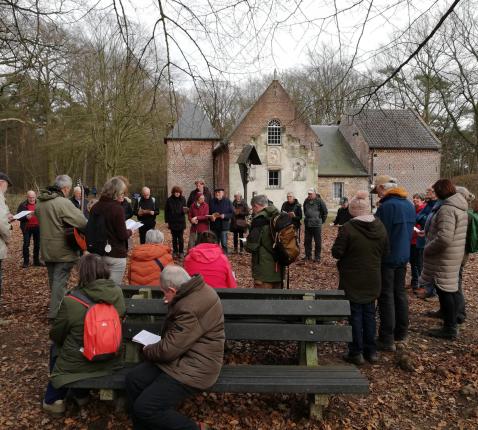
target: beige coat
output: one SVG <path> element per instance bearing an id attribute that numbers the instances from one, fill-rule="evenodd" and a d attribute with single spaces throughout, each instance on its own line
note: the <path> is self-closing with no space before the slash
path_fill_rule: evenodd
<path id="1" fill-rule="evenodd" d="M 434 215 L 428 228 L 424 253 L 423 269 L 420 279 L 420 284 L 434 284 L 443 291 L 450 292 L 456 292 L 458 289 L 458 277 L 460 266 L 464 256 L 468 218 L 467 211 L 468 205 L 465 199 L 460 193 L 457 193 L 446 199 L 443 204 Z"/>
<path id="2" fill-rule="evenodd" d="M 201 275 L 195 275 L 180 288 L 169 306 L 169 311 L 162 329 L 162 340 L 143 349 L 143 353 L 147 359 L 154 362 L 167 374 L 178 381 L 194 388 L 205 389 L 213 385 L 218 377 L 223 363 L 224 343 L 225 339 L 224 326 L 224 316 L 221 302 L 214 289 L 205 284 Z"/>
<path id="3" fill-rule="evenodd" d="M 8 220 L 8 214 L 11 212 L 6 204 L 4 195 L 0 191 L 0 260 L 6 259 L 7 255 L 7 244 L 11 235 L 11 226 Z"/>

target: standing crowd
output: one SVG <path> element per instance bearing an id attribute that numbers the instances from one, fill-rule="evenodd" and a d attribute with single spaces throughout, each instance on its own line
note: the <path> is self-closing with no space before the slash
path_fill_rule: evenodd
<path id="1" fill-rule="evenodd" d="M 127 375 L 126 382 L 134 428 L 141 429 L 165 428 L 206 429 L 206 424 L 194 422 L 176 411 L 180 401 L 214 384 L 222 366 L 224 347 L 224 319 L 221 302 L 214 288 L 235 288 L 237 284 L 229 259 L 228 235 L 233 232 L 233 253 L 250 252 L 254 288 L 283 288 L 287 264 L 277 257 L 277 232 L 272 227 L 283 217 L 293 233 L 293 241 L 299 242 L 303 218 L 305 261 L 320 262 L 322 254 L 322 226 L 328 218 L 328 207 L 315 189 L 307 189 L 307 197 L 301 205 L 291 192 L 279 211 L 265 195 L 253 195 L 250 207 L 238 191 L 230 201 L 221 186 L 210 191 L 202 179 L 198 179 L 187 200 L 179 186 L 173 187 L 164 207 L 164 218 L 172 238 L 172 248 L 164 243 L 164 234 L 155 228 L 160 205 L 147 186 L 132 201 L 127 196 L 129 182 L 124 176 L 113 177 L 104 184 L 98 199 L 86 200 L 81 188 L 75 188 L 71 200 L 72 180 L 68 175 L 59 175 L 54 184 L 38 193 L 29 191 L 17 210 L 23 237 L 23 267 L 28 268 L 30 241 L 33 237 L 33 264 L 46 267 L 51 294 L 48 315 L 51 326 L 50 377 L 43 403 L 44 411 L 56 414 L 64 413 L 67 384 L 81 379 L 109 374 L 121 364 L 115 351 L 106 351 L 101 361 L 86 356 L 86 328 L 91 309 L 101 302 L 119 319 L 126 313 L 121 287 L 126 273 L 130 285 L 159 287 L 169 308 L 160 342 L 142 348 L 145 361 Z M 337 263 L 340 287 L 350 302 L 353 339 L 344 359 L 358 365 L 379 360 L 377 350 L 395 352 L 397 342 L 407 341 L 409 322 L 406 276 L 408 263 L 411 269 L 410 289 L 423 300 L 438 294 L 440 309 L 427 315 L 443 319 L 442 327 L 429 332 L 431 336 L 454 340 L 458 335 L 458 327 L 466 318 L 462 276 L 468 253 L 478 252 L 478 205 L 468 208 L 475 198 L 465 187 L 456 187 L 449 179 L 440 179 L 422 194 L 415 194 L 412 201 L 393 177 L 376 176 L 372 191 L 378 197 L 376 214 L 371 213 L 369 192 L 361 191 L 348 200 L 344 197 L 332 225 L 339 227 L 331 252 Z M 0 173 L 0 300 L 1 296 L 1 268 L 14 219 L 5 203 L 4 194 L 11 182 L 7 175 Z M 79 283 L 71 292 L 66 288 L 72 269 L 79 260 Z M 72 389 L 72 398 L 81 405 L 88 401 L 88 392 Z M 184 235 L 188 221 L 190 225 L 189 242 L 185 248 Z M 137 230 L 140 244 L 134 247 L 132 239 Z M 376 309 L 381 317 L 378 331 L 376 325 Z M 135 214 L 139 223 L 127 222 Z"/>

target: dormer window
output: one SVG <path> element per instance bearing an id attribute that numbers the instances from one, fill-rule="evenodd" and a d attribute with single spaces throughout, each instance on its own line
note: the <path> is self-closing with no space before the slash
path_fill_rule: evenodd
<path id="1" fill-rule="evenodd" d="M 281 145 L 281 130 L 282 130 L 280 121 L 275 119 L 269 122 L 267 132 L 268 130 L 268 139 L 267 141 L 268 145 Z"/>

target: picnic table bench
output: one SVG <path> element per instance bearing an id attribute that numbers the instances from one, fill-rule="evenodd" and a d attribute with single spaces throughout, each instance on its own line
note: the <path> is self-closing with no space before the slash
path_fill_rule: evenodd
<path id="1" fill-rule="evenodd" d="M 224 311 L 226 340 L 299 342 L 299 365 L 224 365 L 217 381 L 208 391 L 213 392 L 256 393 L 300 393 L 308 395 L 310 415 L 318 419 L 323 418 L 323 409 L 328 403 L 328 396 L 335 394 L 361 394 L 368 393 L 368 381 L 355 366 L 342 364 L 332 365 L 319 365 L 317 351 L 317 342 L 350 342 L 352 337 L 351 326 L 342 323 L 350 314 L 349 302 L 342 297 L 338 298 L 316 299 L 318 295 L 313 292 L 301 291 L 302 296 L 293 294 L 285 300 L 276 300 L 287 296 L 269 289 L 243 295 L 256 298 L 240 298 L 240 293 L 220 293 Z M 144 290 L 133 298 L 126 299 L 127 317 L 123 325 L 123 335 L 125 342 L 125 359 L 126 367 L 112 375 L 78 381 L 69 385 L 70 387 L 96 389 L 100 389 L 100 398 L 107 400 L 113 398 L 114 391 L 123 390 L 125 377 L 129 366 L 138 361 L 137 344 L 131 343 L 131 338 L 143 329 L 159 334 L 168 307 L 159 299 L 142 297 L 151 297 L 151 291 Z M 222 298 L 229 294 L 237 298 Z"/>

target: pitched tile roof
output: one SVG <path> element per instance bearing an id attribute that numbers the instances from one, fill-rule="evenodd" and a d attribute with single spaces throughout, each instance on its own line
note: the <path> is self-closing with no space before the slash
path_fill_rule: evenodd
<path id="1" fill-rule="evenodd" d="M 186 102 L 182 113 L 171 132 L 168 134 L 167 139 L 196 140 L 217 140 L 219 137 L 213 128 L 204 110 L 197 104 Z"/>
<path id="2" fill-rule="evenodd" d="M 362 176 L 368 176 L 367 172 L 339 130 L 339 126 L 326 126 L 312 125 L 311 127 L 314 132 L 319 138 L 322 146 L 319 149 L 319 157 L 318 176 L 343 176 L 347 177 Z"/>
<path id="3" fill-rule="evenodd" d="M 353 122 L 357 125 L 370 148 L 383 149 L 440 149 L 441 143 L 431 130 L 423 121 L 412 109 L 394 110 L 389 110 L 369 109 L 353 117 Z"/>

